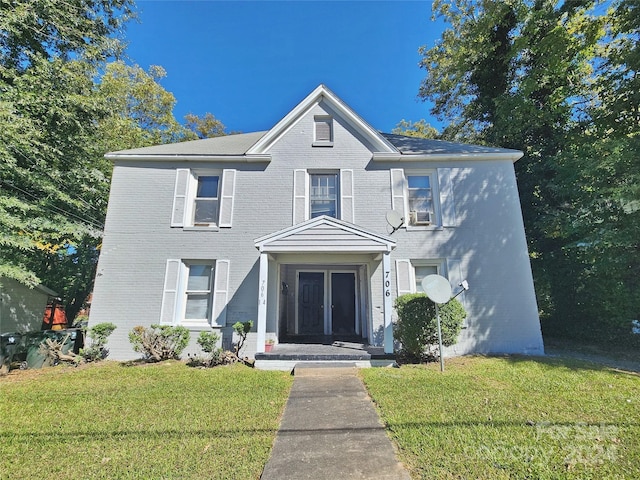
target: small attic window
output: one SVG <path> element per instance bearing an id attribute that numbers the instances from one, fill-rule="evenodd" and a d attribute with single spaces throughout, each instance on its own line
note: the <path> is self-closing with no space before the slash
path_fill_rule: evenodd
<path id="1" fill-rule="evenodd" d="M 328 116 L 315 116 L 314 119 L 315 128 L 314 137 L 314 141 L 313 146 L 333 146 L 333 121 L 332 117 Z"/>

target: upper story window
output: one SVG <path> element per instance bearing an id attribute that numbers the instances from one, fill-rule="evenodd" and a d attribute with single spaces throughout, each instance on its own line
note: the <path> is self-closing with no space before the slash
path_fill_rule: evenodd
<path id="1" fill-rule="evenodd" d="M 433 193 L 431 185 L 431 175 L 423 174 L 425 175 L 407 175 L 407 190 L 408 194 L 409 222 L 410 225 L 428 225 L 432 224 L 434 217 Z"/>
<path id="2" fill-rule="evenodd" d="M 236 170 L 226 169 L 220 171 L 204 169 L 184 169 L 178 168 L 176 172 L 171 227 L 184 227 L 205 228 L 214 230 L 220 227 L 231 227 L 235 192 L 235 184 Z"/>
<path id="3" fill-rule="evenodd" d="M 332 117 L 328 116 L 314 116 L 314 146 L 333 146 L 333 121 Z"/>
<path id="4" fill-rule="evenodd" d="M 193 215 L 193 222 L 194 226 L 205 226 L 217 224 L 218 218 L 219 176 L 202 175 L 196 177 L 196 192 L 194 200 Z"/>
<path id="5" fill-rule="evenodd" d="M 338 174 L 309 174 L 310 184 L 309 204 L 310 218 L 314 218 L 322 215 L 326 215 L 331 217 L 338 218 L 338 201 L 339 197 L 338 192 Z"/>
<path id="6" fill-rule="evenodd" d="M 423 169 L 400 169 L 390 168 L 392 209 L 403 217 L 404 223 L 408 230 L 421 230 L 445 227 L 453 227 L 458 225 L 454 200 L 454 194 L 452 168 Z"/>
<path id="7" fill-rule="evenodd" d="M 293 225 L 310 219 L 324 215 L 340 219 L 355 224 L 354 215 L 355 206 L 354 187 L 354 173 L 352 169 L 341 169 L 337 171 L 311 171 L 304 169 L 295 169 L 293 180 Z"/>

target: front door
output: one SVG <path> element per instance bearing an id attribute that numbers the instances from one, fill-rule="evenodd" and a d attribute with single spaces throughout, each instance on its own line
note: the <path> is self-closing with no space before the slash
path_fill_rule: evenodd
<path id="1" fill-rule="evenodd" d="M 299 272 L 298 300 L 298 333 L 309 335 L 320 335 L 324 334 L 324 272 Z"/>
<path id="2" fill-rule="evenodd" d="M 356 335 L 356 316 L 355 273 L 339 273 L 331 272 L 331 305 L 332 333 L 335 335 Z"/>

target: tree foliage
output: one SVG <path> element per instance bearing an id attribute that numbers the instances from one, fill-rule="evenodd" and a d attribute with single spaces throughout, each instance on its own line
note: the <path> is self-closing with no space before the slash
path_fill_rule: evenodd
<path id="1" fill-rule="evenodd" d="M 640 208 L 639 171 L 636 155 L 640 130 L 638 55 L 640 6 L 632 0 L 596 1 L 511 0 L 507 2 L 459 0 L 434 2 L 434 11 L 451 25 L 434 47 L 421 47 L 422 65 L 428 72 L 418 94 L 434 103 L 433 114 L 450 122 L 442 134 L 449 138 L 519 149 L 526 154 L 515 165 L 544 331 L 578 334 L 614 329 L 640 314 L 639 271 Z"/>
<path id="2" fill-rule="evenodd" d="M 92 288 L 106 210 L 112 165 L 103 158 L 105 152 L 197 138 L 193 132 L 179 124 L 172 114 L 176 99 L 159 84 L 165 73 L 161 67 L 152 67 L 147 71 L 116 59 L 123 47 L 122 38 L 124 25 L 135 14 L 133 0 L 0 0 L 0 176 L 0 277 L 9 277 L 31 286 L 42 283 L 60 294 L 69 319 L 73 319 Z"/>
<path id="3" fill-rule="evenodd" d="M 423 119 L 415 122 L 402 119 L 391 132 L 395 134 L 419 138 L 432 139 L 438 139 L 440 134 L 436 128 L 432 126 Z"/>
<path id="4" fill-rule="evenodd" d="M 185 121 L 186 127 L 196 135 L 198 139 L 212 138 L 227 135 L 226 128 L 224 124 L 211 113 L 207 112 L 204 116 L 200 117 L 192 113 L 185 115 Z"/>

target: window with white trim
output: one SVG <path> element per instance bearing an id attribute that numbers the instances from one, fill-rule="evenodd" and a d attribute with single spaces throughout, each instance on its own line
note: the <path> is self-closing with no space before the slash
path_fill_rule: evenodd
<path id="1" fill-rule="evenodd" d="M 212 308 L 212 289 L 214 268 L 212 263 L 190 263 L 186 265 L 186 282 L 184 295 L 185 299 L 184 320 L 193 322 L 206 323 L 210 322 Z"/>
<path id="2" fill-rule="evenodd" d="M 396 272 L 397 294 L 398 296 L 410 293 L 422 293 L 423 291 L 421 284 L 424 277 L 433 274 L 441 274 L 443 261 L 439 259 L 416 259 L 412 260 L 406 259 L 398 259 L 396 262 Z"/>
<path id="3" fill-rule="evenodd" d="M 354 173 L 352 169 L 342 169 L 338 171 L 311 171 L 304 169 L 295 169 L 293 183 L 293 224 L 297 224 L 310 219 L 324 215 L 343 220 L 354 224 Z"/>
<path id="4" fill-rule="evenodd" d="M 309 176 L 310 185 L 309 194 L 309 204 L 310 218 L 314 218 L 319 216 L 326 215 L 335 218 L 339 218 L 339 203 L 338 174 L 334 173 L 324 173 L 320 174 L 312 173 Z"/>
<path id="5" fill-rule="evenodd" d="M 195 175 L 195 192 L 192 222 L 194 226 L 207 226 L 216 225 L 218 221 L 218 211 L 219 181 L 220 177 L 216 175 Z"/>
<path id="6" fill-rule="evenodd" d="M 229 260 L 196 260 L 168 259 L 166 265 L 160 322 L 162 324 L 180 325 L 199 328 L 209 326 L 226 326 L 226 310 L 228 295 L 230 264 Z"/>
<path id="7" fill-rule="evenodd" d="M 435 264 L 427 264 L 413 263 L 412 261 L 413 271 L 414 273 L 415 291 L 424 293 L 422 286 L 422 281 L 426 276 L 431 275 L 438 274 L 439 265 Z"/>
<path id="8" fill-rule="evenodd" d="M 230 169 L 219 170 L 195 169 L 177 169 L 176 173 L 173 208 L 171 226 L 176 227 L 212 228 L 225 227 L 231 227 L 235 189 L 236 170 Z"/>
<path id="9" fill-rule="evenodd" d="M 329 146 L 333 145 L 333 120 L 331 116 L 326 116 L 314 116 L 314 139 L 313 146 Z"/>
<path id="10" fill-rule="evenodd" d="M 422 230 L 437 227 L 455 227 L 457 223 L 453 192 L 453 173 L 456 169 L 448 168 L 440 168 L 433 170 L 395 169 L 390 169 L 391 183 L 392 209 L 402 216 L 404 220 L 404 226 L 409 230 Z"/>
<path id="11" fill-rule="evenodd" d="M 409 225 L 432 225 L 435 214 L 433 203 L 433 193 L 431 176 L 427 174 L 419 175 L 407 175 L 407 195 L 409 215 Z"/>

